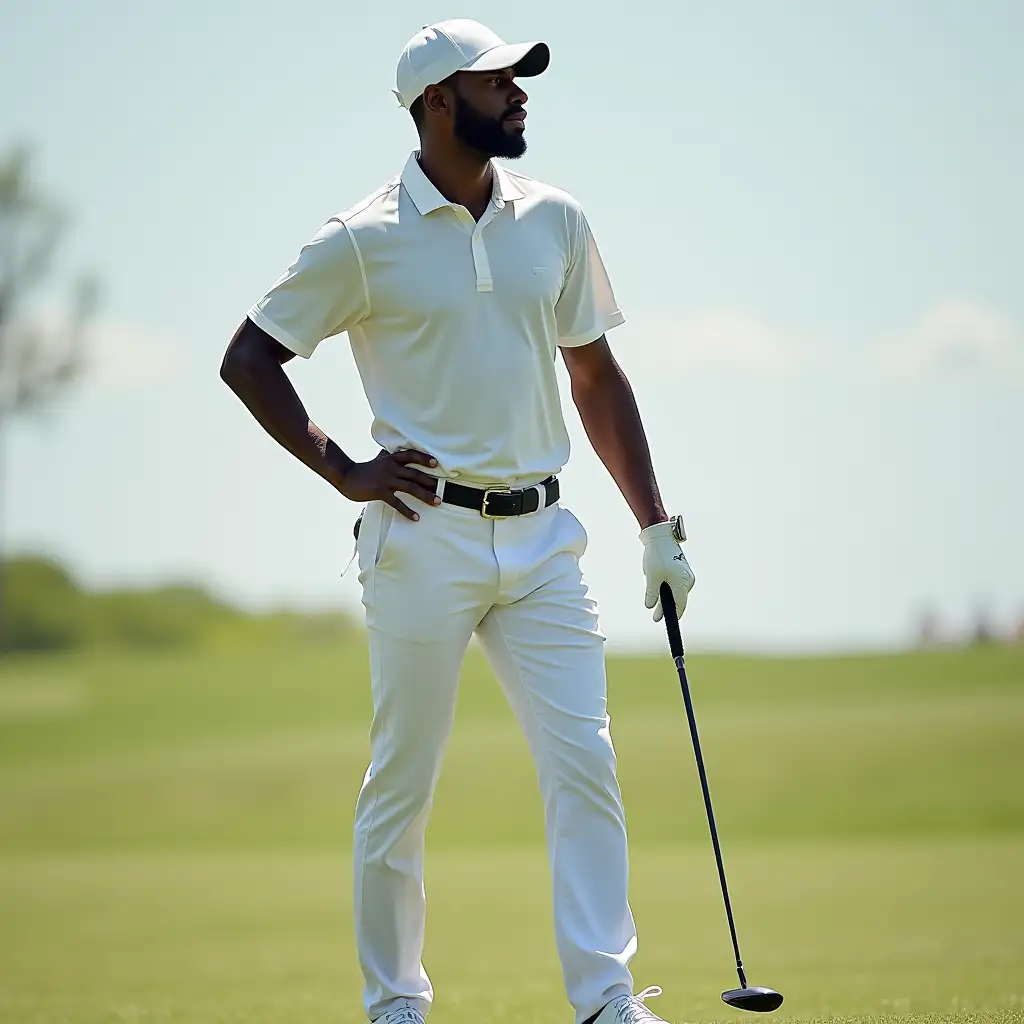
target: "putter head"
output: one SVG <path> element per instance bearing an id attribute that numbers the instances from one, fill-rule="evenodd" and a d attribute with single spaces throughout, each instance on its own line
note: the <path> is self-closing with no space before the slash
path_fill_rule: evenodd
<path id="1" fill-rule="evenodd" d="M 771 989 L 760 987 L 747 987 L 724 991 L 721 996 L 722 1000 L 729 1005 L 744 1010 L 756 1012 L 769 1012 L 778 1008 L 783 1003 L 783 995 Z"/>

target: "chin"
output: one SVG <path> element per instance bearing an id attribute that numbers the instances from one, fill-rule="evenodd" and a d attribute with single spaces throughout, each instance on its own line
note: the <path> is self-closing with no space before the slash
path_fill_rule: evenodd
<path id="1" fill-rule="evenodd" d="M 521 132 L 515 137 L 509 138 L 507 145 L 503 147 L 501 152 L 495 155 L 507 159 L 516 159 L 524 155 L 527 149 L 527 143 L 525 138 Z"/>

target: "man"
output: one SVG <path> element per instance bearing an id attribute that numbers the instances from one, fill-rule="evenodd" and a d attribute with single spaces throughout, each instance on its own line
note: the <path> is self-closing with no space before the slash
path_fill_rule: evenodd
<path id="1" fill-rule="evenodd" d="M 372 759 L 356 804 L 354 913 L 367 1016 L 384 1024 L 423 1024 L 433 993 L 421 963 L 425 910 L 422 867 L 425 828 L 455 707 L 458 671 L 468 642 L 475 631 L 530 742 L 544 800 L 558 950 L 577 1023 L 626 1024 L 659 1020 L 633 992 L 629 965 L 637 937 L 627 898 L 627 841 L 607 715 L 602 633 L 577 563 L 587 544 L 583 527 L 559 502 L 558 473 L 569 456 L 553 361 L 560 350 L 588 436 L 642 527 L 648 605 L 661 618 L 659 587 L 668 582 L 681 614 L 694 579 L 680 548 L 682 521 L 665 514 L 633 394 L 604 337 L 622 319 L 593 237 L 578 204 L 562 191 L 505 170 L 491 159 L 525 153 L 526 96 L 518 81 L 545 71 L 550 55 L 545 43 L 509 45 L 476 21 L 453 20 L 426 27 L 412 38 L 398 63 L 396 95 L 413 116 L 421 141 L 399 177 L 326 224 L 240 326 L 227 351 L 221 375 L 270 435 L 346 497 L 366 504 L 356 544 L 368 631 L 373 701 Z M 322 339 L 347 331 L 373 416 L 372 435 L 383 451 L 369 463 L 354 462 L 310 420 L 281 366 L 296 354 L 309 357 Z"/>

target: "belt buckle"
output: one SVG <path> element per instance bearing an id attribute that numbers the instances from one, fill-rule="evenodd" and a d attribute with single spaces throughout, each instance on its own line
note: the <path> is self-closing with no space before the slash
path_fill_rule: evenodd
<path id="1" fill-rule="evenodd" d="M 481 511 L 481 516 L 486 519 L 490 519 L 494 520 L 508 518 L 508 516 L 496 515 L 488 513 L 488 502 L 491 494 L 512 494 L 512 488 L 507 486 L 500 486 L 485 489 L 482 502 Z"/>

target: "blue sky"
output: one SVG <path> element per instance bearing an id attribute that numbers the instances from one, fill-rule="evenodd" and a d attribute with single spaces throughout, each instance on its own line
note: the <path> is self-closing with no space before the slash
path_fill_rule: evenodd
<path id="1" fill-rule="evenodd" d="M 0 7 L 0 148 L 20 138 L 34 142 L 40 181 L 66 201 L 77 219 L 60 271 L 92 267 L 105 284 L 91 376 L 55 411 L 8 431 L 2 533 L 9 546 L 52 551 L 94 584 L 192 578 L 247 606 L 340 604 L 359 609 L 355 575 L 341 579 L 355 510 L 266 439 L 216 377 L 221 352 L 241 317 L 318 225 L 398 172 L 416 138 L 390 93 L 397 54 L 422 23 L 450 16 L 478 17 L 509 39 L 547 39 L 554 55 L 548 74 L 528 84 L 530 119 L 524 172 L 565 187 L 583 201 L 628 320 L 609 339 L 635 386 L 669 508 L 685 512 L 697 584 L 684 624 L 696 645 L 776 649 L 887 646 L 908 640 L 924 604 L 962 628 L 981 610 L 1003 625 L 1024 614 L 1024 189 L 1024 5 L 1014 2 L 642 3 L 581 19 L 573 5 L 338 4 L 60 2 L 15 0 Z M 612 640 L 629 646 L 661 643 L 645 609 L 636 524 L 589 448 L 566 398 L 574 451 L 563 490 L 592 538 L 584 564 Z M 368 412 L 344 338 L 325 345 L 293 375 L 313 417 L 354 455 L 371 455 Z M 51 316 L 58 291 L 40 296 L 39 313 Z"/>

